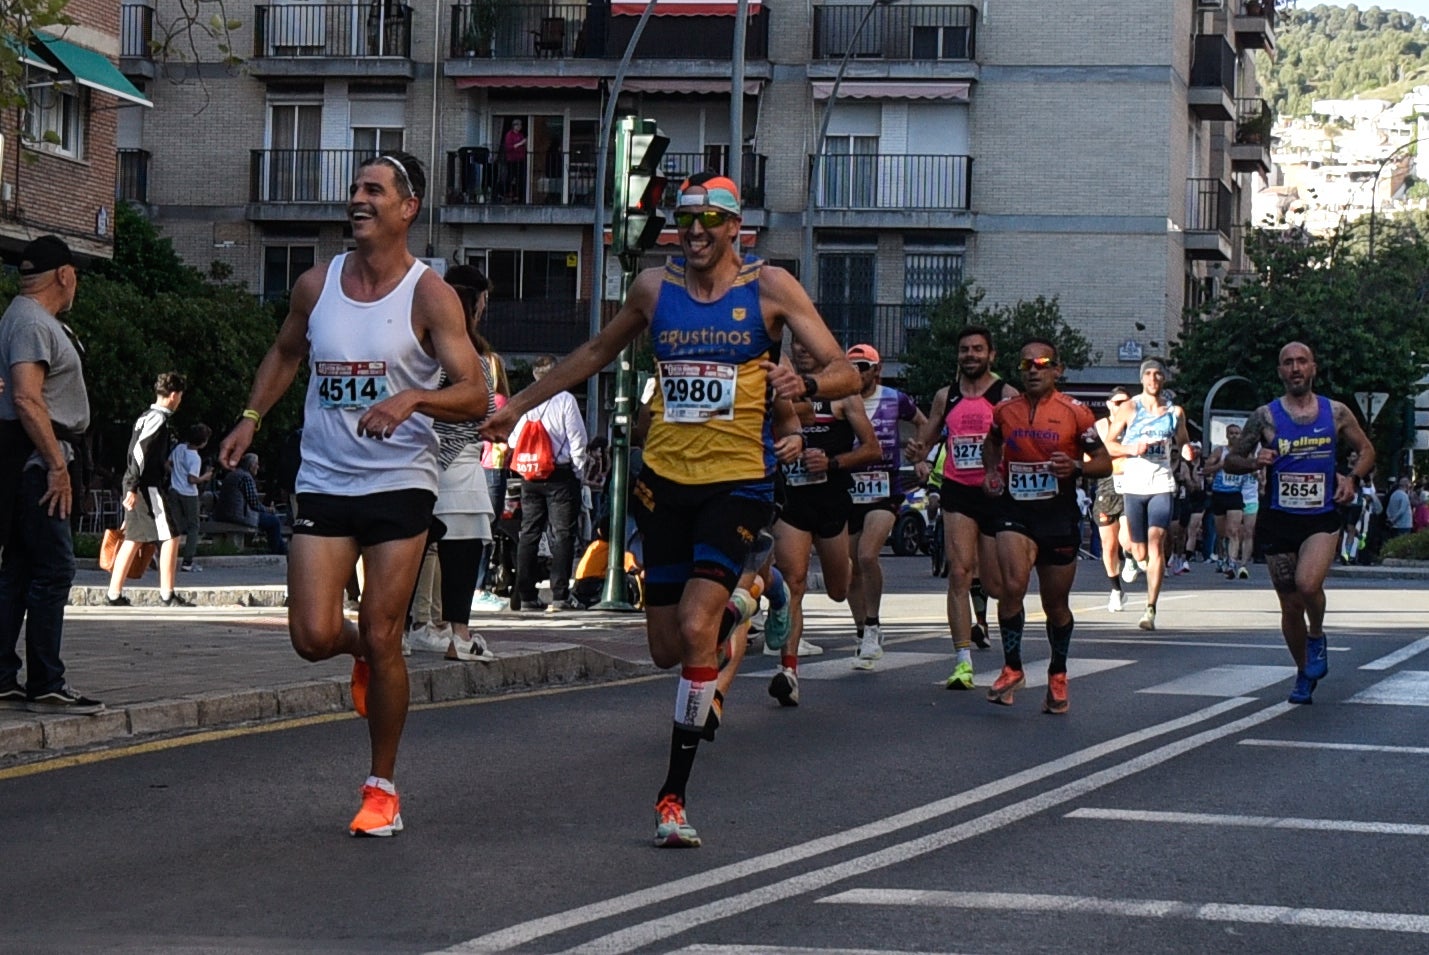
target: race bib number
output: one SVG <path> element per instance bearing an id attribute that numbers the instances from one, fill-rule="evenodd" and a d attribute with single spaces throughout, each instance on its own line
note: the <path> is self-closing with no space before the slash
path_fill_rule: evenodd
<path id="1" fill-rule="evenodd" d="M 981 470 L 983 466 L 982 452 L 985 436 L 981 435 L 959 435 L 953 437 L 950 442 L 953 461 L 953 467 L 957 470 Z"/>
<path id="2" fill-rule="evenodd" d="M 1058 480 L 1052 470 L 1051 462 L 1008 462 L 1008 489 L 1011 496 L 1017 501 L 1028 501 L 1047 500 L 1055 497 L 1058 490 Z"/>
<path id="3" fill-rule="evenodd" d="M 1325 475 L 1321 473 L 1308 473 L 1287 472 L 1277 475 L 1279 506 L 1287 510 L 1306 510 L 1323 508 L 1326 500 L 1326 486 Z"/>
<path id="4" fill-rule="evenodd" d="M 1112 477 L 1112 485 L 1114 493 L 1119 494 L 1124 494 L 1123 485 L 1123 476 L 1120 474 L 1114 474 Z"/>
<path id="5" fill-rule="evenodd" d="M 804 459 L 800 458 L 789 464 L 783 465 L 787 485 L 793 487 L 807 486 L 826 483 L 828 479 L 827 472 L 816 474 L 811 473 L 807 468 Z"/>
<path id="6" fill-rule="evenodd" d="M 851 493 L 852 502 L 856 504 L 870 504 L 889 499 L 892 494 L 889 472 L 884 471 L 867 471 L 863 472 L 853 472 L 851 476 L 853 481 Z"/>
<path id="7" fill-rule="evenodd" d="M 384 360 L 361 362 L 318 362 L 314 365 L 320 407 L 327 410 L 364 410 L 389 397 L 389 391 Z"/>
<path id="8" fill-rule="evenodd" d="M 733 365 L 710 362 L 669 362 L 660 363 L 660 375 L 664 406 L 664 420 L 668 422 L 697 423 L 713 420 L 733 420 L 734 406 L 738 369 Z"/>
<path id="9" fill-rule="evenodd" d="M 1145 459 L 1163 466 L 1169 466 L 1170 459 L 1169 452 L 1169 442 L 1163 441 L 1149 442 L 1142 456 Z"/>

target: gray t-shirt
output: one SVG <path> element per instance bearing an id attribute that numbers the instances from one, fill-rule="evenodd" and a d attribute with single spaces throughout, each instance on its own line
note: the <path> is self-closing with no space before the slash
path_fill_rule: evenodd
<path id="1" fill-rule="evenodd" d="M 13 399 L 14 393 L 12 367 L 19 363 L 39 363 L 47 368 L 42 394 L 53 423 L 80 432 L 87 430 L 90 420 L 90 411 L 80 355 L 60 321 L 32 299 L 17 294 L 0 318 L 0 376 L 4 377 L 5 387 L 0 396 L 0 419 L 14 420 L 18 418 Z M 66 447 L 66 458 L 72 457 L 70 450 Z"/>

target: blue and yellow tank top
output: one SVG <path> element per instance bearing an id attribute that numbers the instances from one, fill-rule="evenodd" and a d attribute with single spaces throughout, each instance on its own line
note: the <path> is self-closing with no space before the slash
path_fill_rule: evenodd
<path id="1" fill-rule="evenodd" d="M 747 255 L 730 289 L 717 302 L 696 302 L 685 289 L 685 260 L 673 259 L 667 266 L 650 327 L 659 386 L 652 403 L 652 420 L 643 459 L 659 475 L 677 483 L 690 485 L 767 479 L 775 469 L 767 376 L 758 363 L 772 359 L 776 346 L 767 331 L 760 306 L 758 278 L 764 261 Z"/>
<path id="2" fill-rule="evenodd" d="M 1335 509 L 1333 498 L 1336 485 L 1336 430 L 1330 399 L 1317 395 L 1318 411 L 1315 420 L 1306 424 L 1297 424 L 1278 399 L 1269 405 L 1275 432 L 1276 458 L 1268 470 L 1270 508 L 1290 514 L 1307 515 L 1325 514 Z"/>

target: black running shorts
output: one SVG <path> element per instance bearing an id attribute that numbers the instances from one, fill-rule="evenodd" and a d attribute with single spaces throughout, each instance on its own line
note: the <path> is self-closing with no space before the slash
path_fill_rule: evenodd
<path id="1" fill-rule="evenodd" d="M 430 531 L 436 495 L 426 489 L 406 489 L 354 496 L 345 496 L 308 492 L 297 495 L 299 516 L 293 522 L 293 534 L 355 539 L 360 547 L 367 547 L 426 534 Z"/>

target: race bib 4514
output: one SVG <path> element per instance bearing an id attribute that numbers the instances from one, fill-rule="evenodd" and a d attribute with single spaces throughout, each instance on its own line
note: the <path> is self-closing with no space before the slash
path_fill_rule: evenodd
<path id="1" fill-rule="evenodd" d="M 320 407 L 329 410 L 364 410 L 390 396 L 384 361 L 344 362 L 319 361 L 315 363 L 314 372 Z"/>

